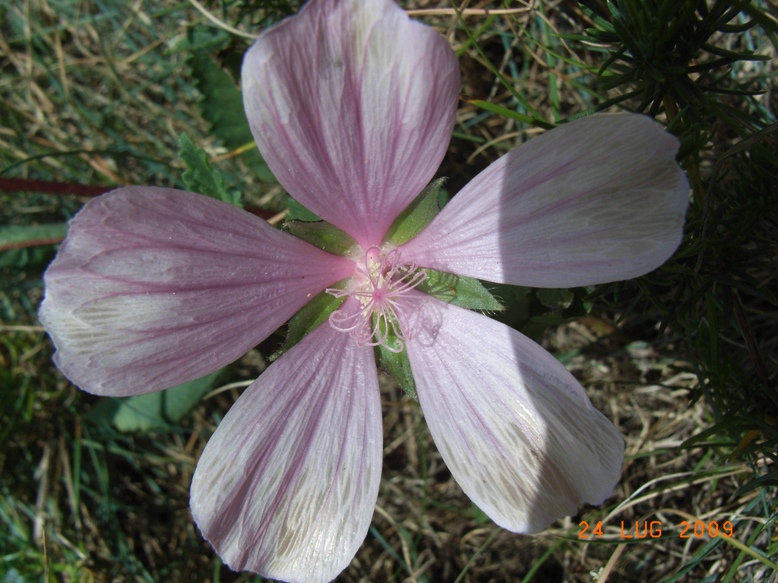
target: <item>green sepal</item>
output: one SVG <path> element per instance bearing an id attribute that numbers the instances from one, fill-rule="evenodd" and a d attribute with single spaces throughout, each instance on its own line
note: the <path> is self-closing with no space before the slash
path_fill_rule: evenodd
<path id="1" fill-rule="evenodd" d="M 424 269 L 428 277 L 418 285 L 417 289 L 447 303 L 453 304 L 468 309 L 489 312 L 500 312 L 505 308 L 479 280 L 430 269 Z"/>
<path id="2" fill-rule="evenodd" d="M 402 245 L 416 236 L 430 223 L 439 212 L 447 201 L 448 195 L 442 188 L 446 178 L 442 178 L 432 181 L 399 216 L 394 222 L 387 233 L 385 240 L 395 245 Z"/>
<path id="3" fill-rule="evenodd" d="M 315 222 L 323 220 L 320 217 L 308 209 L 292 197 L 287 197 L 285 204 L 287 211 L 287 219 L 292 220 L 308 222 Z"/>
<path id="4" fill-rule="evenodd" d="M 356 242 L 348 234 L 336 227 L 323 221 L 314 222 L 310 222 L 298 220 L 286 221 L 283 229 L 291 234 L 321 249 L 336 255 L 344 255 L 350 250 L 356 246 Z"/>
<path id="5" fill-rule="evenodd" d="M 405 348 L 399 352 L 393 352 L 389 350 L 384 346 L 379 344 L 377 347 L 378 364 L 379 368 L 392 377 L 410 398 L 417 399 L 416 388 L 409 360 Z M 389 342 L 393 345 L 397 345 L 400 341 L 393 334 L 389 334 Z"/>
<path id="6" fill-rule="evenodd" d="M 345 300 L 345 296 L 338 298 L 324 291 L 317 295 L 289 320 L 286 338 L 282 347 L 278 352 L 271 356 L 271 360 L 274 360 L 294 346 L 309 333 L 328 319 L 331 313 L 338 309 Z"/>
<path id="7" fill-rule="evenodd" d="M 183 133 L 179 139 L 179 158 L 183 161 L 187 168 L 182 175 L 182 179 L 187 189 L 236 206 L 241 207 L 241 195 L 239 191 L 227 187 L 223 175 L 212 167 L 204 150 L 194 144 L 187 134 Z"/>

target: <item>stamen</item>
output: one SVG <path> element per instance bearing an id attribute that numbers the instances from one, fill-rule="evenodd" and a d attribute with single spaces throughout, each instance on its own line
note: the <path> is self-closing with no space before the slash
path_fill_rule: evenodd
<path id="1" fill-rule="evenodd" d="M 384 254 L 379 247 L 373 246 L 365 251 L 361 264 L 355 264 L 355 274 L 351 287 L 344 289 L 327 288 L 326 292 L 338 298 L 349 296 L 356 298 L 361 304 L 361 310 L 352 314 L 347 314 L 341 309 L 332 313 L 329 318 L 330 325 L 337 330 L 348 333 L 362 345 L 381 346 L 392 352 L 399 353 L 404 349 L 406 337 L 400 327 L 398 316 L 408 309 L 411 299 L 406 296 L 407 292 L 415 288 L 427 278 L 426 272 L 419 270 L 415 264 L 402 264 L 398 250 L 394 249 Z"/>

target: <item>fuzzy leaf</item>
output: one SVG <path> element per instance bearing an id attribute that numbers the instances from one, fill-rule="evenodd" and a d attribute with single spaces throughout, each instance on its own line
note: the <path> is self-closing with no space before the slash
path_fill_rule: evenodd
<path id="1" fill-rule="evenodd" d="M 202 115 L 211 125 L 211 133 L 220 139 L 230 151 L 240 150 L 248 166 L 256 172 L 261 180 L 267 182 L 276 182 L 275 178 L 256 148 L 244 111 L 242 96 L 231 76 L 217 65 L 212 58 L 204 52 L 195 52 L 189 60 L 193 76 L 202 97 L 200 104 Z"/>
<path id="2" fill-rule="evenodd" d="M 240 194 L 237 190 L 228 188 L 221 173 L 211 167 L 206 154 L 203 149 L 195 145 L 185 132 L 179 139 L 179 156 L 188 169 L 181 175 L 187 189 L 236 206 L 240 206 Z"/>

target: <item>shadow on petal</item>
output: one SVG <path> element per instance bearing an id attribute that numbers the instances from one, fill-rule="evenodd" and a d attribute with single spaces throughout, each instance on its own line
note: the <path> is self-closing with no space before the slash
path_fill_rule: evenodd
<path id="1" fill-rule="evenodd" d="M 538 345 L 514 330 L 483 315 L 429 298 L 442 317 L 434 341 L 416 336 L 408 340 L 408 353 L 421 406 L 434 440 L 453 476 L 473 502 L 500 526 L 515 532 L 538 532 L 558 518 L 575 513 L 583 502 L 598 504 L 609 495 L 618 477 L 624 449 L 623 440 L 611 422 L 592 406 L 582 388 L 562 364 Z"/>

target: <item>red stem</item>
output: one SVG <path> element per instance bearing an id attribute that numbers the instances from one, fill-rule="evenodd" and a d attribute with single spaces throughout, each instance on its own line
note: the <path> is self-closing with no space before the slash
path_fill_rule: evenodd
<path id="1" fill-rule="evenodd" d="M 86 185 L 75 183 L 65 183 L 61 182 L 27 179 L 4 178 L 0 176 L 0 191 L 23 192 L 33 192 L 58 195 L 74 195 L 94 197 L 109 191 L 116 187 Z"/>

